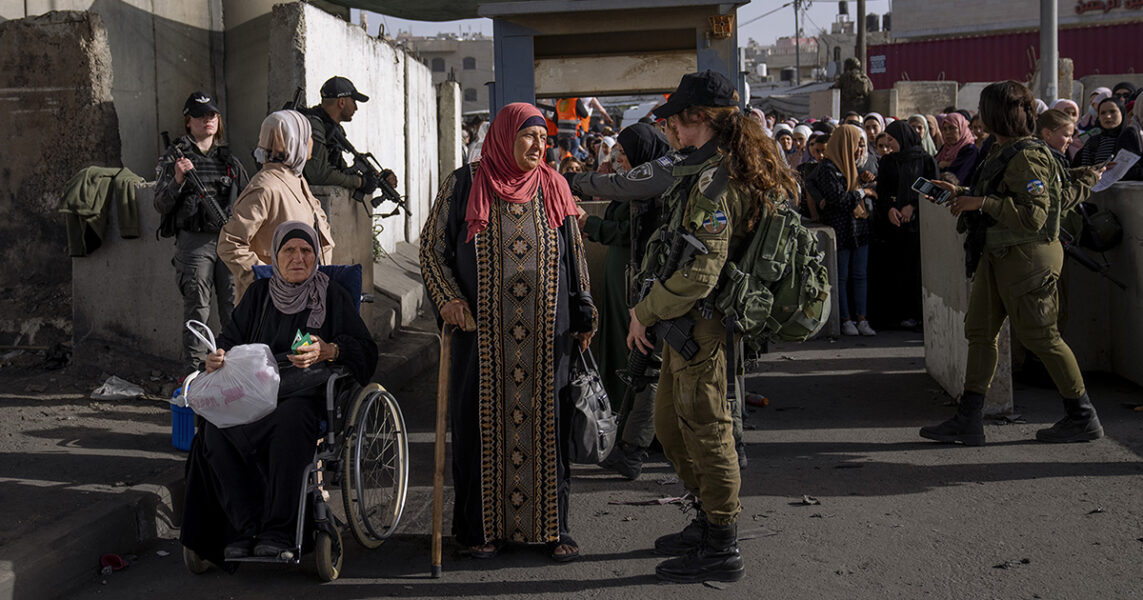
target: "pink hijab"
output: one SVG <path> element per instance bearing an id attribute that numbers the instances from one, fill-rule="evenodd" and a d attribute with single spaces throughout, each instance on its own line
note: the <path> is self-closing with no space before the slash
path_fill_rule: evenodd
<path id="1" fill-rule="evenodd" d="M 543 200 L 549 223 L 552 228 L 560 227 L 568 215 L 576 214 L 576 206 L 565 178 L 544 162 L 530 171 L 521 171 L 516 162 L 513 151 L 517 132 L 533 117 L 539 118 L 542 126 L 542 114 L 534 105 L 526 103 L 512 103 L 502 108 L 493 120 L 483 143 L 480 160 L 468 198 L 466 211 L 467 233 L 466 242 L 471 241 L 476 234 L 486 229 L 492 204 L 497 198 L 510 203 L 529 203 L 535 197 L 537 188 L 542 188 Z"/>
<path id="2" fill-rule="evenodd" d="M 954 124 L 957 130 L 957 138 L 954 140 L 948 139 L 944 139 L 944 144 L 937 153 L 936 158 L 939 162 L 953 162 L 962 148 L 974 142 L 974 137 L 970 129 L 968 120 L 963 117 L 960 113 L 953 112 L 946 115 L 944 120 L 945 122 Z"/>

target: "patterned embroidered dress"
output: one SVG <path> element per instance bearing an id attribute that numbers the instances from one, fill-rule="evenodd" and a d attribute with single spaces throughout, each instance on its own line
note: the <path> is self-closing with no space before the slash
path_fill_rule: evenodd
<path id="1" fill-rule="evenodd" d="M 453 533 L 463 545 L 478 545 L 497 540 L 521 542 L 550 542 L 565 531 L 569 474 L 562 425 L 569 425 L 558 394 L 566 383 L 570 339 L 568 308 L 567 247 L 583 264 L 582 244 L 576 227 L 551 228 L 539 195 L 532 202 L 515 204 L 497 200 L 490 209 L 488 227 L 469 242 L 465 242 L 465 203 L 473 175 L 467 165 L 449 177 L 442 186 L 422 234 L 421 265 L 426 286 L 438 309 L 454 298 L 464 298 L 475 313 L 477 332 L 453 332 L 450 413 L 453 437 L 453 481 L 456 491 Z"/>

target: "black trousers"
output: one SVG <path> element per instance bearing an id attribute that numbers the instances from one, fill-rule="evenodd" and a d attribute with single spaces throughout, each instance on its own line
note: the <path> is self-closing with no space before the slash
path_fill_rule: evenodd
<path id="1" fill-rule="evenodd" d="M 260 540 L 286 545 L 294 543 L 302 477 L 313 458 L 319 432 L 323 398 L 302 396 L 282 399 L 273 413 L 254 423 L 220 430 L 208 423 L 203 430 L 204 454 L 210 470 L 218 500 L 237 538 L 256 537 Z"/>

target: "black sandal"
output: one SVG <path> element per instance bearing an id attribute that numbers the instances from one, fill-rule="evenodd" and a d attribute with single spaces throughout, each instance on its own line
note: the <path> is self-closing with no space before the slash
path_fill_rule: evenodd
<path id="1" fill-rule="evenodd" d="M 577 560 L 580 556 L 580 550 L 578 544 L 569 534 L 561 533 L 558 540 L 554 542 L 548 542 L 547 545 L 550 558 L 554 561 L 562 563 Z M 557 554 L 556 552 L 562 546 L 566 546 L 572 550 L 564 554 Z"/>

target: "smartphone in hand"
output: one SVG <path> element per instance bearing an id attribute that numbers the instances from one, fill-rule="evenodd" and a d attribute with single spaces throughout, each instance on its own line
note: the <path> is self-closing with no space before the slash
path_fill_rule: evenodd
<path id="1" fill-rule="evenodd" d="M 939 187 L 930 180 L 923 177 L 918 177 L 911 187 L 915 191 L 925 197 L 930 197 L 935 204 L 942 206 L 951 200 L 952 193 Z"/>

